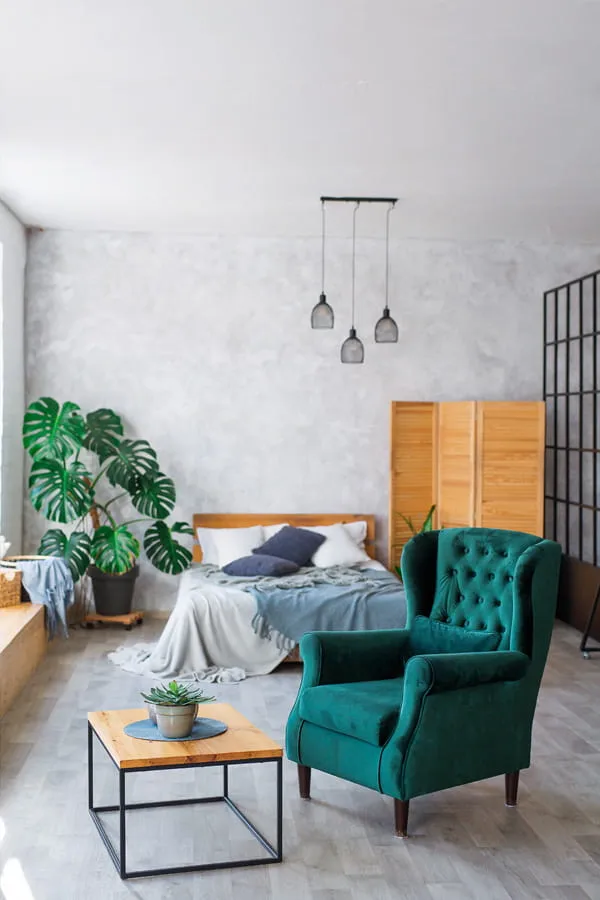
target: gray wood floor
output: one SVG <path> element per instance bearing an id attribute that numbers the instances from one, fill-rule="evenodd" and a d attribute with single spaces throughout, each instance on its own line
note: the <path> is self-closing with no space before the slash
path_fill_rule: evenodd
<path id="1" fill-rule="evenodd" d="M 294 766 L 285 763 L 284 863 L 280 865 L 121 882 L 88 816 L 86 806 L 86 716 L 87 710 L 136 706 L 146 680 L 115 670 L 105 659 L 106 652 L 126 640 L 152 639 L 163 623 L 149 622 L 129 635 L 117 629 L 75 630 L 68 642 L 55 641 L 30 687 L 0 724 L 0 888 L 6 900 L 107 900 L 124 897 L 172 900 L 270 898 L 332 900 L 407 898 L 411 900 L 560 900 L 600 900 L 600 656 L 585 662 L 577 652 L 578 634 L 563 626 L 557 626 L 536 717 L 533 766 L 521 776 L 520 805 L 515 811 L 504 808 L 502 780 L 496 779 L 414 800 L 411 809 L 411 838 L 404 842 L 393 837 L 391 800 L 317 772 L 313 774 L 313 801 L 298 799 Z M 132 812 L 128 840 L 131 865 L 171 864 L 254 852 L 246 836 L 222 808 L 203 808 Z M 218 699 L 232 703 L 273 737 L 280 739 L 299 681 L 299 668 L 289 666 L 272 675 L 213 689 Z M 231 792 L 264 831 L 272 836 L 274 816 L 273 778 L 266 765 L 240 768 L 231 777 Z M 185 796 L 212 789 L 217 772 L 132 775 L 130 800 Z M 99 801 L 115 802 L 115 771 L 97 751 Z"/>

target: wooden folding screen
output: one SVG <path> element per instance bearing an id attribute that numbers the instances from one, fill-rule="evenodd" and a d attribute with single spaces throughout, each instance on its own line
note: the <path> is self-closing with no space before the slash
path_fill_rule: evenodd
<path id="1" fill-rule="evenodd" d="M 544 455 L 544 404 L 539 402 L 487 401 L 466 401 L 462 402 L 428 403 L 392 402 L 389 565 L 397 565 L 403 546 L 412 535 L 402 516 L 409 517 L 418 528 L 430 507 L 436 503 L 435 527 L 479 526 L 512 529 L 541 535 L 543 531 Z"/>
<path id="2" fill-rule="evenodd" d="M 421 521 L 432 503 L 434 493 L 433 480 L 434 475 L 433 454 L 434 431 L 433 426 L 433 403 L 393 402 L 391 416 L 391 470 L 389 536 L 389 566 L 396 565 L 400 557 L 401 550 L 410 536 L 410 532 L 400 513 L 409 518 Z"/>

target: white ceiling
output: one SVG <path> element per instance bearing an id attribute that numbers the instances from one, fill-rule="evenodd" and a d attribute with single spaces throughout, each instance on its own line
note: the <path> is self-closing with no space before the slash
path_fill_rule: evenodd
<path id="1" fill-rule="evenodd" d="M 501 238 L 600 242 L 600 66 L 598 58 L 599 0 L 328 0 L 0 0 L 0 194 L 25 223 L 53 228 L 196 232 L 206 234 L 294 235 L 318 233 L 320 193 L 397 194 L 402 200 L 394 232 L 414 237 Z M 338 214 L 333 227 L 348 230 Z"/>

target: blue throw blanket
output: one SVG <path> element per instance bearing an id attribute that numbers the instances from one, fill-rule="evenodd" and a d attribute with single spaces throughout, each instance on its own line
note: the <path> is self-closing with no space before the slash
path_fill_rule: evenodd
<path id="1" fill-rule="evenodd" d="M 305 633 L 313 631 L 347 631 L 404 628 L 406 621 L 406 603 L 404 589 L 396 577 L 388 572 L 362 570 L 356 573 L 359 577 L 347 584 L 321 583 L 310 584 L 284 590 L 279 586 L 252 585 L 244 588 L 256 598 L 257 610 L 253 620 L 254 630 L 259 636 L 276 640 L 278 647 L 291 649 Z"/>
<path id="2" fill-rule="evenodd" d="M 406 604 L 404 588 L 397 578 L 388 571 L 337 566 L 322 569 L 317 567 L 303 567 L 296 574 L 282 577 L 269 576 L 247 577 L 226 575 L 216 565 L 204 564 L 198 567 L 207 581 L 223 586 L 230 585 L 249 593 L 256 599 L 257 608 L 252 623 L 255 632 L 261 637 L 274 640 L 281 649 L 291 649 L 305 633 L 313 631 L 341 631 L 404 628 L 406 621 Z"/>
<path id="3" fill-rule="evenodd" d="M 42 559 L 19 560 L 17 567 L 22 571 L 22 583 L 30 598 L 31 602 L 45 605 L 47 626 L 50 639 L 54 637 L 60 622 L 63 636 L 68 637 L 67 614 L 67 609 L 74 601 L 74 589 L 72 576 L 69 568 L 63 559 L 57 558 Z"/>

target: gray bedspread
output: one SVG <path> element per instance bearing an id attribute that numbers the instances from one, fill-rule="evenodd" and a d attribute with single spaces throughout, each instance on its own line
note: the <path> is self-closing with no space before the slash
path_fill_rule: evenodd
<path id="1" fill-rule="evenodd" d="M 208 579 L 219 584 L 234 584 L 255 597 L 257 608 L 253 621 L 254 630 L 259 636 L 276 641 L 279 647 L 292 648 L 306 632 L 323 630 L 330 631 L 372 630 L 404 627 L 406 620 L 406 606 L 404 589 L 398 579 L 388 571 L 337 567 L 319 569 L 315 567 L 303 568 L 296 575 L 281 577 L 237 578 L 224 575 L 217 567 L 202 566 Z"/>

